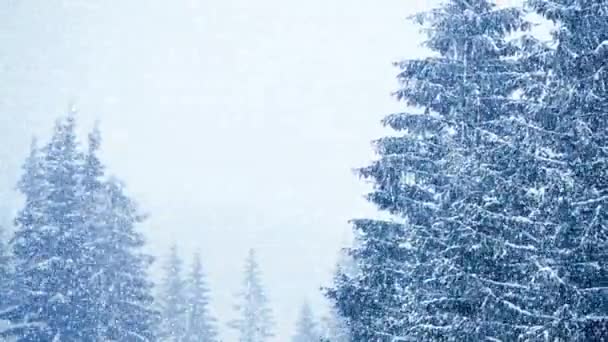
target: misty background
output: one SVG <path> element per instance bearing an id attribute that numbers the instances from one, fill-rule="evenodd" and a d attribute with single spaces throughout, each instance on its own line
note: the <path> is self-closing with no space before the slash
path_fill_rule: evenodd
<path id="1" fill-rule="evenodd" d="M 391 62 L 423 54 L 417 27 L 405 19 L 408 15 L 434 6 L 438 1 L 368 0 L 251 1 L 245 0 L 4 0 L 0 5 L 0 136 L 0 166 L 5 177 L 0 179 L 2 215 L 5 223 L 19 206 L 19 199 L 13 189 L 33 135 L 44 139 L 51 133 L 54 120 L 74 105 L 84 134 L 98 120 L 103 133 L 102 156 L 111 173 L 125 181 L 131 193 L 150 217 L 143 226 L 151 253 L 158 257 L 151 276 L 158 278 L 159 267 L 171 244 L 177 243 L 186 262 L 199 249 L 212 291 L 212 307 L 219 320 L 222 338 L 234 340 L 225 322 L 235 316 L 231 306 L 241 283 L 244 259 L 250 246 L 256 249 L 276 322 L 276 341 L 286 341 L 291 335 L 302 302 L 309 301 L 319 317 L 327 306 L 318 289 L 330 282 L 341 247 L 351 242 L 349 218 L 374 216 L 375 210 L 362 198 L 368 188 L 350 170 L 367 164 L 374 155 L 369 142 L 382 134 L 380 118 L 403 107 L 389 96 L 396 84 Z"/>

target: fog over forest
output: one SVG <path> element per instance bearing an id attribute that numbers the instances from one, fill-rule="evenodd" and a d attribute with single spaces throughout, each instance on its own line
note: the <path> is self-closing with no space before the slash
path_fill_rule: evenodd
<path id="1" fill-rule="evenodd" d="M 608 341 L 608 72 L 608 0 L 311 0 L 302 2 L 271 0 L 4 0 L 0 7 L 0 342 L 136 342 L 389 342 L 482 341 L 567 342 Z"/>

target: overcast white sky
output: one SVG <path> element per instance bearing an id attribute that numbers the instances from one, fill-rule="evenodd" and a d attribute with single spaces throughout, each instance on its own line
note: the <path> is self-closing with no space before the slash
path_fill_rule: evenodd
<path id="1" fill-rule="evenodd" d="M 234 317 L 230 304 L 240 283 L 243 260 L 249 247 L 256 247 L 277 324 L 277 341 L 288 341 L 301 303 L 307 298 L 318 311 L 325 306 L 318 287 L 328 284 L 340 247 L 350 240 L 349 218 L 373 215 L 373 208 L 362 199 L 367 187 L 352 174 L 351 168 L 366 165 L 373 156 L 369 141 L 383 133 L 378 120 L 401 107 L 389 95 L 396 87 L 391 61 L 420 55 L 418 29 L 404 19 L 437 1 L 388 0 L 104 0 L 4 0 L 0 5 L 0 160 L 7 176 L 0 179 L 1 190 L 9 196 L 32 135 L 48 135 L 55 118 L 64 113 L 70 102 L 75 102 L 85 129 L 99 118 L 104 137 L 103 156 L 111 172 L 123 179 L 151 218 L 145 226 L 151 252 L 162 257 L 173 242 L 179 244 L 185 259 L 200 248 L 213 292 L 213 304 L 227 342 L 236 340 L 225 328 L 225 322 Z"/>

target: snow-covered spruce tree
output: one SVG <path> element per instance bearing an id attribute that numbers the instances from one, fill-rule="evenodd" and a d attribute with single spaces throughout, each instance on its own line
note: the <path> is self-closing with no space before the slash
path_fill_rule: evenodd
<path id="1" fill-rule="evenodd" d="M 98 135 L 92 135 L 89 153 L 85 156 L 79 149 L 75 132 L 75 117 L 71 115 L 57 122 L 54 134 L 49 143 L 42 150 L 33 145 L 24 167 L 24 173 L 18 185 L 19 190 L 25 195 L 25 205 L 16 218 L 17 229 L 12 245 L 16 265 L 13 286 L 15 305 L 3 312 L 0 318 L 12 321 L 12 326 L 3 334 L 19 341 L 118 341 L 122 340 L 153 341 L 150 319 L 154 313 L 148 309 L 151 304 L 150 287 L 145 277 L 146 257 L 139 255 L 137 250 L 143 243 L 141 236 L 133 231 L 133 224 L 139 220 L 132 202 L 125 196 L 120 186 L 112 181 L 101 181 L 103 168 L 94 154 L 98 146 Z"/>
<path id="2" fill-rule="evenodd" d="M 531 340 L 545 339 L 555 341 L 599 341 L 608 340 L 608 152 L 608 118 L 606 114 L 608 107 L 608 73 L 605 65 L 608 55 L 608 1 L 562 0 L 528 0 L 528 7 L 557 24 L 554 32 L 555 52 L 542 67 L 551 70 L 539 105 L 531 107 L 531 115 L 537 118 L 535 130 L 544 132 L 543 147 L 561 181 L 544 191 L 545 202 L 553 203 L 552 210 L 555 226 L 543 236 L 543 259 L 539 260 L 533 284 L 545 295 L 536 298 L 536 304 L 549 319 L 542 325 L 530 330 L 526 336 Z"/>
<path id="3" fill-rule="evenodd" d="M 509 184 L 510 177 L 525 179 L 526 171 L 509 159 L 515 152 L 501 156 L 507 149 L 504 143 L 522 143 L 516 139 L 505 140 L 512 132 L 510 119 L 519 108 L 513 94 L 528 78 L 517 58 L 519 50 L 516 44 L 506 41 L 505 37 L 512 31 L 528 29 L 523 12 L 516 8 L 497 8 L 490 0 L 453 0 L 415 18 L 427 31 L 426 45 L 436 56 L 398 63 L 401 87 L 395 95 L 409 106 L 410 112 L 389 115 L 383 122 L 397 131 L 397 135 L 380 139 L 375 143 L 380 159 L 359 172 L 376 186 L 368 198 L 381 209 L 395 215 L 395 221 L 361 220 L 353 221 L 360 241 L 351 251 L 360 271 L 354 276 L 342 275 L 337 278 L 335 288 L 328 293 L 350 325 L 353 341 L 390 341 L 395 338 L 418 341 L 513 340 L 521 333 L 521 327 L 540 319 L 534 314 L 528 315 L 523 297 L 529 290 L 525 271 L 535 254 L 528 231 L 538 232 L 535 222 L 530 218 L 538 204 L 532 196 L 523 197 L 519 183 Z"/>
<path id="4" fill-rule="evenodd" d="M 102 140 L 97 127 L 89 136 L 89 148 L 85 158 L 85 164 L 83 180 L 84 198 L 82 212 L 87 218 L 85 222 L 88 235 L 86 247 L 90 277 L 87 285 L 94 301 L 91 317 L 97 324 L 96 335 L 98 339 L 105 341 L 133 340 L 150 341 L 155 340 L 156 326 L 158 322 L 158 313 L 153 309 L 152 284 L 147 278 L 147 270 L 153 259 L 140 251 L 145 242 L 141 233 L 136 230 L 136 226 L 143 221 L 144 216 L 140 214 L 136 204 L 125 194 L 124 185 L 114 178 L 105 177 L 104 167 L 96 155 Z"/>
<path id="5" fill-rule="evenodd" d="M 82 154 L 78 151 L 75 131 L 75 121 L 72 115 L 57 122 L 50 142 L 41 151 L 34 147 L 25 165 L 25 172 L 17 188 L 26 196 L 25 205 L 18 214 L 16 221 L 17 230 L 13 242 L 13 252 L 16 259 L 15 288 L 18 304 L 4 313 L 2 318 L 12 321 L 14 326 L 5 333 L 20 341 L 79 341 L 86 340 L 92 327 L 87 326 L 86 309 L 90 302 L 80 282 L 87 277 L 82 267 L 85 237 L 80 212 L 80 177 L 82 173 Z"/>
<path id="6" fill-rule="evenodd" d="M 30 207 L 30 211 L 21 213 L 29 216 L 30 223 L 40 215 L 43 198 L 41 191 L 43 187 L 42 177 L 40 177 L 42 173 L 40 150 L 37 144 L 37 140 L 33 138 L 30 148 L 30 153 L 23 166 L 23 170 L 26 171 L 22 176 L 19 185 L 19 189 L 23 192 L 29 194 L 26 199 Z M 5 302 L 6 306 L 2 305 L 0 312 L 0 322 L 4 323 L 1 330 L 0 339 L 16 334 L 19 331 L 13 331 L 7 323 L 12 316 L 18 317 L 19 313 L 14 311 L 16 304 L 20 302 L 17 301 L 19 292 L 15 290 L 18 289 L 14 267 L 15 267 L 13 259 L 13 273 L 11 274 L 10 283 L 3 282 L 8 288 L 5 294 L 8 292 L 10 300 L 10 304 Z M 10 245 L 4 247 L 10 249 Z M 34 197 L 37 193 L 40 196 Z M 26 216 L 22 217 L 24 220 Z M 35 326 L 37 323 L 33 323 Z"/>
<path id="7" fill-rule="evenodd" d="M 239 336 L 239 342 L 264 342 L 269 340 L 273 335 L 273 320 L 267 297 L 261 283 L 259 267 L 256 258 L 254 249 L 250 250 L 246 260 L 242 291 L 238 295 L 238 303 L 234 306 L 239 317 L 229 323 L 229 326 L 237 331 Z"/>
<path id="8" fill-rule="evenodd" d="M 186 289 L 182 271 L 182 260 L 179 255 L 177 246 L 173 245 L 170 249 L 170 251 L 164 267 L 165 275 L 161 285 L 162 287 L 162 298 L 161 302 L 162 308 L 162 315 L 161 332 L 163 341 L 183 341 L 185 335 L 187 323 L 187 314 Z"/>
<path id="9" fill-rule="evenodd" d="M 296 330 L 294 335 L 291 342 L 319 342 L 321 339 L 321 337 L 311 309 L 308 303 L 305 303 L 302 307 L 296 325 Z"/>
<path id="10" fill-rule="evenodd" d="M 189 342 L 217 342 L 218 340 L 216 324 L 216 320 L 210 311 L 209 299 L 209 290 L 206 277 L 203 271 L 200 254 L 196 253 L 193 258 L 192 269 L 186 282 L 187 316 L 187 326 L 184 341 Z"/>
<path id="11" fill-rule="evenodd" d="M 81 193 L 79 213 L 83 220 L 81 229 L 83 234 L 86 234 L 83 252 L 83 270 L 87 275 L 82 277 L 82 282 L 91 299 L 95 301 L 89 303 L 86 308 L 87 312 L 86 317 L 89 326 L 95 327 L 93 331 L 87 332 L 86 336 L 93 336 L 102 337 L 106 321 L 103 313 L 107 313 L 105 290 L 109 285 L 103 282 L 102 278 L 107 276 L 104 255 L 106 246 L 99 246 L 99 242 L 103 241 L 106 228 L 103 224 L 109 211 L 104 204 L 101 194 L 103 185 L 104 168 L 96 155 L 100 142 L 99 132 L 97 128 L 89 135 L 88 150 L 83 160 L 83 171 L 81 175 Z"/>
<path id="12" fill-rule="evenodd" d="M 135 228 L 144 219 L 133 200 L 127 196 L 124 184 L 113 177 L 104 182 L 103 192 L 110 211 L 106 217 L 106 232 L 98 242 L 96 247 L 104 251 L 103 259 L 105 262 L 102 269 L 97 271 L 105 273 L 100 278 L 107 286 L 103 288 L 104 322 L 102 340 L 107 341 L 121 341 L 125 340 L 144 341 L 157 341 L 156 330 L 160 315 L 154 308 L 154 299 L 152 295 L 153 284 L 149 280 L 147 276 L 147 270 L 153 261 L 152 257 L 142 252 L 141 248 L 145 245 L 145 240 L 142 234 Z"/>

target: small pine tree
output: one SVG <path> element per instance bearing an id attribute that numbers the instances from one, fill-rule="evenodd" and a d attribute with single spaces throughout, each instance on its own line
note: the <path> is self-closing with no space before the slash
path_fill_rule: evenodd
<path id="1" fill-rule="evenodd" d="M 168 341 L 182 341 L 186 331 L 187 313 L 186 292 L 185 283 L 183 279 L 182 270 L 182 261 L 178 253 L 177 245 L 173 245 L 170 249 L 169 255 L 165 265 L 165 276 L 162 285 L 163 294 L 162 307 L 162 330 L 163 340 Z"/>
<path id="2" fill-rule="evenodd" d="M 319 342 L 321 338 L 320 334 L 311 309 L 307 302 L 302 307 L 300 313 L 297 323 L 296 328 L 296 332 L 292 339 L 292 342 Z"/>
<path id="3" fill-rule="evenodd" d="M 229 326 L 238 332 L 240 342 L 264 342 L 269 340 L 273 335 L 273 321 L 271 311 L 268 305 L 268 300 L 261 283 L 259 267 L 256 260 L 255 251 L 250 249 L 246 262 L 245 269 L 245 276 L 243 282 L 243 289 L 238 295 L 239 302 L 235 307 L 239 316 L 240 317 L 230 322 Z"/>
<path id="4" fill-rule="evenodd" d="M 218 342 L 216 324 L 216 319 L 212 316 L 209 306 L 209 290 L 204 272 L 203 272 L 200 254 L 196 253 L 194 256 L 191 272 L 187 280 L 187 301 L 188 305 L 187 310 L 187 327 L 184 341 L 189 342 Z"/>

